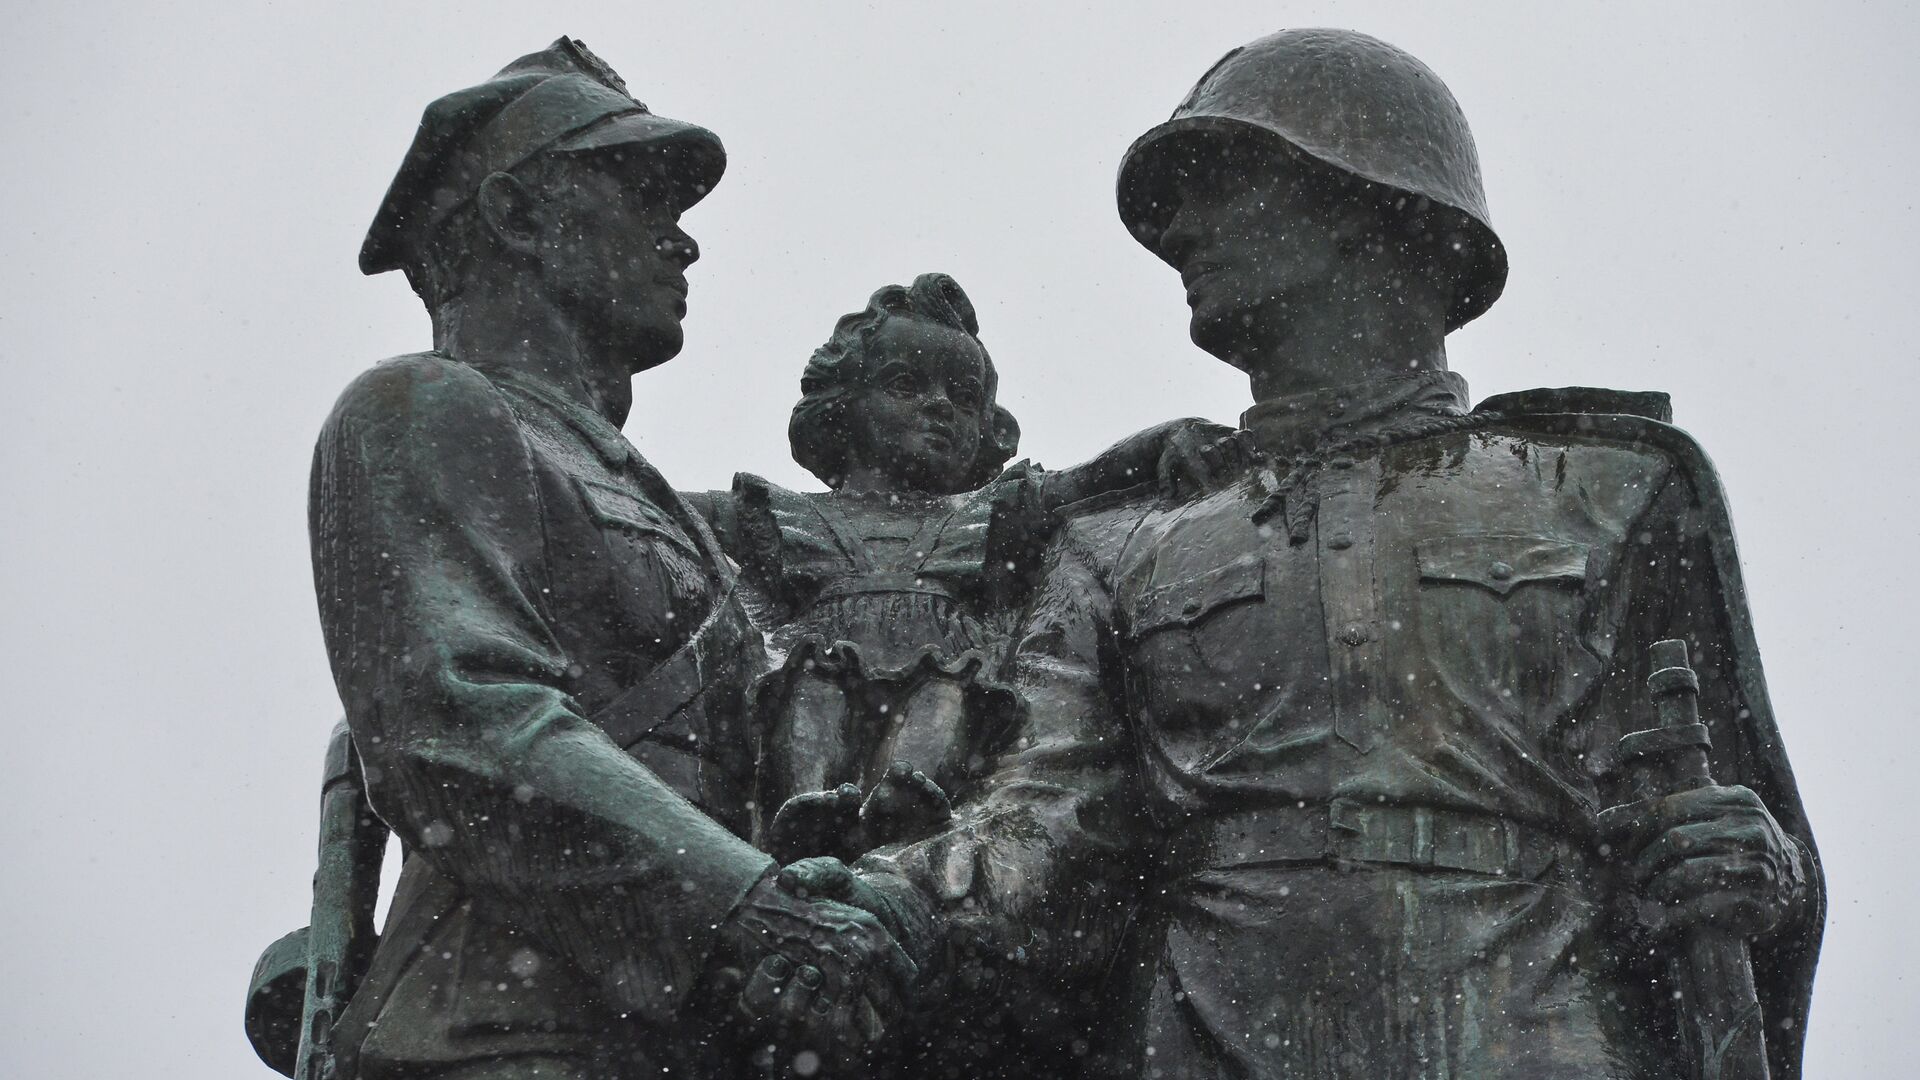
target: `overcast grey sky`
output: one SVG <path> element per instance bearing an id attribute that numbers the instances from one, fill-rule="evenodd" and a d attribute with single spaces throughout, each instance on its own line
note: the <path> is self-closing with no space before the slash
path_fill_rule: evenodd
<path id="1" fill-rule="evenodd" d="M 1447 79 L 1475 126 L 1495 223 L 1513 258 L 1506 298 L 1450 342 L 1475 395 L 1577 383 L 1672 392 L 1677 417 L 1715 457 L 1732 498 L 1775 704 L 1826 861 L 1833 908 L 1810 1031 L 1810 1077 L 1905 1075 L 1920 1052 L 1912 928 L 1920 765 L 1914 742 L 1916 285 L 1919 18 L 1910 4 L 1141 3 L 1137 4 L 83 4 L 8 2 L 0 177 L 0 410 L 0 642 L 12 676 L 0 809 L 0 1074 L 62 1080 L 128 1076 L 266 1078 L 240 1032 L 241 995 L 258 948 L 305 919 L 321 747 L 337 712 L 311 594 L 303 511 L 310 444 L 337 391 L 376 359 L 429 345 L 427 320 L 399 275 L 362 279 L 353 265 L 362 234 L 426 102 L 566 33 L 586 39 L 656 110 L 713 127 L 731 150 L 728 178 L 684 223 L 701 244 L 683 356 L 640 380 L 628 435 L 681 487 L 723 486 L 736 468 L 804 486 L 783 436 L 804 358 L 873 288 L 937 268 L 971 292 L 1031 457 L 1062 466 L 1141 426 L 1179 414 L 1231 420 L 1248 401 L 1243 379 L 1188 344 L 1178 279 L 1126 236 L 1113 211 L 1118 158 L 1224 50 L 1282 26 L 1350 25 L 1408 48 Z"/>

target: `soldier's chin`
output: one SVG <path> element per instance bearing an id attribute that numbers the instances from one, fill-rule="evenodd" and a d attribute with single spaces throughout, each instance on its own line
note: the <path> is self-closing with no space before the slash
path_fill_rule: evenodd
<path id="1" fill-rule="evenodd" d="M 656 324 L 636 329 L 627 336 L 629 344 L 626 350 L 631 357 L 631 371 L 636 374 L 660 365 L 677 356 L 684 346 L 684 333 L 678 317 L 661 320 Z"/>
<path id="2" fill-rule="evenodd" d="M 1237 365 L 1235 346 L 1242 331 L 1235 313 L 1220 311 L 1203 303 L 1195 303 L 1189 328 L 1190 338 L 1195 345 L 1218 358 Z"/>

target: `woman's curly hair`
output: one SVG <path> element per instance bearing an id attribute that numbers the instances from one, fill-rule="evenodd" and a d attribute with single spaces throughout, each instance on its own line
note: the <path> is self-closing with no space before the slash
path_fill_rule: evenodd
<path id="1" fill-rule="evenodd" d="M 789 437 L 794 459 L 833 489 L 843 483 L 848 461 L 850 429 L 843 421 L 843 410 L 853 396 L 869 388 L 877 366 L 870 345 L 888 318 L 910 318 L 961 331 L 974 340 L 984 360 L 979 451 L 965 479 L 968 489 L 980 487 L 996 477 L 1018 447 L 1019 427 L 1011 413 L 996 404 L 997 376 L 990 355 L 979 340 L 976 310 L 959 284 L 945 273 L 920 274 L 911 286 L 889 285 L 873 292 L 865 309 L 839 318 L 830 340 L 813 353 L 802 376 L 802 396 L 791 414 Z"/>

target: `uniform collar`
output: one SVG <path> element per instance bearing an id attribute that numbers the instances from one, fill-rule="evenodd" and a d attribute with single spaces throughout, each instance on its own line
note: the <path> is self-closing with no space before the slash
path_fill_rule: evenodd
<path id="1" fill-rule="evenodd" d="M 556 415 L 586 441 L 610 468 L 620 469 L 636 456 L 634 449 L 618 428 L 596 411 L 570 397 L 550 381 L 514 367 L 484 368 L 486 376 L 497 384 L 534 400 Z"/>
<path id="2" fill-rule="evenodd" d="M 1463 415 L 1468 411 L 1467 382 L 1456 373 L 1443 370 L 1319 389 L 1261 401 L 1242 413 L 1241 424 L 1262 451 L 1289 458 L 1318 446 L 1365 437 L 1411 420 L 1444 415 Z"/>

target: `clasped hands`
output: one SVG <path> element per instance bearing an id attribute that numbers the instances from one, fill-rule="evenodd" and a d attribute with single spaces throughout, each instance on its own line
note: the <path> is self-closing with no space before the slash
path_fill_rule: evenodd
<path id="1" fill-rule="evenodd" d="M 731 1008 L 737 1020 L 777 1043 L 815 1051 L 829 1058 L 844 1057 L 876 1042 L 889 1024 L 909 1008 L 926 971 L 934 937 L 931 913 L 922 905 L 885 896 L 838 859 L 819 857 L 794 863 L 756 883 L 721 928 L 719 965 L 735 974 L 730 984 L 740 987 Z"/>

